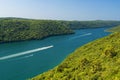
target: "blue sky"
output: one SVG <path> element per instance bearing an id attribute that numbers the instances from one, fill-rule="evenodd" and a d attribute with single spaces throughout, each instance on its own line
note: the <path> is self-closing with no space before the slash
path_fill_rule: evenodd
<path id="1" fill-rule="evenodd" d="M 0 0 L 0 17 L 21 17 L 25 18 L 40 19 L 44 19 L 61 20 L 120 20 L 120 0 Z"/>

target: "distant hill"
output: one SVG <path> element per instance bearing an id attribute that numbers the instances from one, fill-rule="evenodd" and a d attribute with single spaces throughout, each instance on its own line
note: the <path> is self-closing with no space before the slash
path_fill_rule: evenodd
<path id="1" fill-rule="evenodd" d="M 120 25 L 117 26 L 113 28 L 108 29 L 107 31 L 110 32 L 120 32 Z"/>
<path id="2" fill-rule="evenodd" d="M 21 41 L 28 40 L 32 40 L 43 39 L 50 36 L 62 35 L 71 34 L 75 32 L 73 30 L 77 29 L 90 28 L 108 27 L 110 27 L 115 26 L 120 24 L 120 21 L 104 21 L 100 20 L 92 21 L 70 21 L 54 20 L 38 20 L 34 19 L 18 18 L 7 17 L 5 18 L 0 18 L 0 43 L 8 42 Z"/>
<path id="3" fill-rule="evenodd" d="M 69 22 L 69 24 L 70 28 L 75 29 L 80 29 L 89 28 L 93 28 L 106 27 L 111 27 L 115 26 L 120 25 L 120 21 L 108 21 L 100 20 L 97 20 L 93 21 L 73 21 Z"/>
<path id="4" fill-rule="evenodd" d="M 0 43 L 7 42 L 19 41 L 28 40 L 41 39 L 51 36 L 61 35 L 70 34 L 74 33 L 73 30 L 72 30 L 67 26 L 65 24 L 58 21 L 44 20 L 34 20 L 30 19 L 16 18 L 2 18 L 4 19 L 0 19 Z"/>
<path id="5" fill-rule="evenodd" d="M 49 70 L 48 72 L 44 72 L 44 73 L 37 76 L 31 79 L 34 80 L 120 80 L 120 31 L 120 25 L 115 31 L 114 27 L 113 29 L 115 33 L 111 34 L 110 35 L 100 39 L 96 40 L 85 45 L 81 47 L 76 50 L 71 54 L 60 64 L 53 69 Z M 117 33 L 116 31 L 117 29 Z"/>

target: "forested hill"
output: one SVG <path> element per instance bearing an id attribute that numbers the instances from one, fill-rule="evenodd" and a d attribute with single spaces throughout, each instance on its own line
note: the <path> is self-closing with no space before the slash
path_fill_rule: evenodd
<path id="1" fill-rule="evenodd" d="M 14 18 L 16 19 L 6 18 L 4 19 L 0 19 L 0 43 L 5 42 L 18 41 L 25 40 L 38 39 L 42 39 L 49 36 L 59 35 L 68 34 L 75 33 L 67 26 L 65 26 L 67 25 L 59 21 L 43 20 L 36 20 L 22 19 Z"/>
<path id="2" fill-rule="evenodd" d="M 42 39 L 49 36 L 61 35 L 74 33 L 73 30 L 74 29 L 90 28 L 103 27 L 109 27 L 114 26 L 120 24 L 120 21 L 99 21 L 101 20 L 95 21 L 68 21 L 52 20 L 37 20 L 33 19 L 17 18 L 0 18 L 0 43 L 6 42 L 17 41 L 29 40 L 38 39 Z"/>
<path id="3" fill-rule="evenodd" d="M 106 27 L 111 27 L 115 26 L 120 25 L 120 21 L 106 21 L 100 20 L 97 20 L 93 21 L 72 21 L 68 22 L 71 29 L 76 29 L 89 28 L 93 28 Z"/>
<path id="4" fill-rule="evenodd" d="M 85 45 L 81 47 L 76 50 L 71 54 L 59 65 L 53 69 L 46 72 L 33 78 L 32 80 L 120 80 L 120 31 L 120 26 L 112 29 L 110 30 L 114 32 L 114 33 L 109 35 L 109 36 L 96 40 Z"/>

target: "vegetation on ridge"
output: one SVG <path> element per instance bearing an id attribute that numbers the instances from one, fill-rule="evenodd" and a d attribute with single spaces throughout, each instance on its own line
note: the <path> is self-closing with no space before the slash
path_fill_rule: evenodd
<path id="1" fill-rule="evenodd" d="M 120 32 L 120 25 L 117 26 L 113 28 L 108 29 L 107 31 L 110 32 Z"/>
<path id="2" fill-rule="evenodd" d="M 21 41 L 25 40 L 42 39 L 50 36 L 61 35 L 74 33 L 73 30 L 75 29 L 88 28 L 109 27 L 114 26 L 120 24 L 120 21 L 99 21 L 101 20 L 93 21 L 68 21 L 52 20 L 36 20 L 32 19 L 18 18 L 14 18 L 8 17 L 10 18 L 0 18 L 0 43 L 6 42 Z"/>
<path id="3" fill-rule="evenodd" d="M 61 35 L 65 34 L 69 34 L 74 33 L 69 27 L 61 23 L 62 22 L 47 20 L 33 20 L 17 19 L 1 19 L 0 22 L 0 43 L 4 42 L 19 41 L 25 40 L 38 39 L 42 39 L 49 36 Z"/>
<path id="4" fill-rule="evenodd" d="M 120 80 L 120 33 L 118 32 L 114 32 L 116 33 L 110 34 L 110 35 L 100 39 L 96 40 L 85 45 L 81 47 L 76 50 L 71 54 L 59 65 L 53 69 L 49 70 L 48 72 L 44 72 L 44 73 L 37 76 L 31 79 L 34 80 Z M 119 29 L 120 31 L 120 27 L 116 29 L 118 30 Z"/>
<path id="5" fill-rule="evenodd" d="M 106 27 L 111 27 L 115 26 L 120 25 L 120 21 L 104 21 L 100 20 L 97 20 L 93 21 L 73 21 L 69 22 L 69 24 L 70 28 L 75 29 L 80 29 L 83 28 L 81 29 L 88 28 L 93 28 Z"/>

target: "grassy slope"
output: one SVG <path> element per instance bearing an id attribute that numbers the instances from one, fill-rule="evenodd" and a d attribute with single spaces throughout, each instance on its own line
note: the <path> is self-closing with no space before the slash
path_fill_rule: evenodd
<path id="1" fill-rule="evenodd" d="M 96 40 L 85 45 L 81 47 L 76 50 L 71 54 L 59 65 L 53 69 L 49 71 L 35 77 L 31 80 L 120 80 L 120 33 L 116 32 L 106 37 Z M 120 31 L 120 28 L 117 28 L 117 30 L 119 29 Z"/>
<path id="2" fill-rule="evenodd" d="M 106 31 L 113 32 L 120 32 L 120 25 L 117 26 Z"/>

